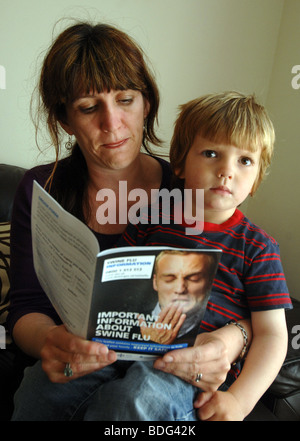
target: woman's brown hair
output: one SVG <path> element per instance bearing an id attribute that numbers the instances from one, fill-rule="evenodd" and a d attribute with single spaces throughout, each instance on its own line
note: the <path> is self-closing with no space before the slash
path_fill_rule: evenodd
<path id="1" fill-rule="evenodd" d="M 47 123 L 54 145 L 58 147 L 60 128 L 59 121 L 63 121 L 65 117 L 65 106 L 81 93 L 88 93 L 92 90 L 98 93 L 103 91 L 132 89 L 140 91 L 149 102 L 150 108 L 146 123 L 143 144 L 147 150 L 149 142 L 159 146 L 160 142 L 156 135 L 154 127 L 159 105 L 159 92 L 153 76 L 146 64 L 142 50 L 127 34 L 107 24 L 92 25 L 88 23 L 80 23 L 66 29 L 57 37 L 45 58 L 40 77 L 39 90 L 41 98 L 41 110 L 47 114 Z"/>

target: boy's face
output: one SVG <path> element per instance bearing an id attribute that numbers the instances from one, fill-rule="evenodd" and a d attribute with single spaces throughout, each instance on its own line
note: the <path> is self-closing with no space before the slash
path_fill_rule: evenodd
<path id="1" fill-rule="evenodd" d="M 258 174 L 260 161 L 261 149 L 253 152 L 230 145 L 214 143 L 203 138 L 197 135 L 187 155 L 184 170 L 180 177 L 185 179 L 185 189 L 204 189 L 204 221 L 219 224 L 224 222 L 232 216 L 237 206 L 243 202 L 251 192 L 254 183 Z"/>

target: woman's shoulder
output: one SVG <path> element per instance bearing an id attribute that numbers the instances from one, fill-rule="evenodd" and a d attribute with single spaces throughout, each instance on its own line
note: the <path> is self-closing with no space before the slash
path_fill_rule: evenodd
<path id="1" fill-rule="evenodd" d="M 27 170 L 24 174 L 20 182 L 16 192 L 16 200 L 25 198 L 31 200 L 33 183 L 36 180 L 43 188 L 52 172 L 56 162 L 49 163 L 35 166 Z M 63 168 L 64 160 L 59 160 L 57 166 L 57 170 L 61 170 Z"/>
<path id="2" fill-rule="evenodd" d="M 51 162 L 49 163 L 43 164 L 35 166 L 29 169 L 25 172 L 23 180 L 23 184 L 25 184 L 31 182 L 35 180 L 42 186 L 44 186 L 47 180 L 55 167 L 56 162 Z M 56 167 L 56 172 L 58 173 L 62 171 L 66 166 L 67 158 L 65 158 L 58 161 Z"/>
<path id="3" fill-rule="evenodd" d="M 36 179 L 37 180 L 41 183 L 40 180 L 47 179 L 53 169 L 54 164 L 53 163 L 49 164 L 38 165 L 32 168 L 28 169 L 24 175 L 25 182 L 28 181 Z"/>

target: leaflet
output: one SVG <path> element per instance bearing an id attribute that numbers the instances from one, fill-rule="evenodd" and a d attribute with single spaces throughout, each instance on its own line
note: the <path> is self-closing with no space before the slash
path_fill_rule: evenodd
<path id="1" fill-rule="evenodd" d="M 147 360 L 159 356 L 168 351 L 193 345 L 207 304 L 213 279 L 221 254 L 220 250 L 181 249 L 161 247 L 123 247 L 100 251 L 98 242 L 93 232 L 83 223 L 65 210 L 36 182 L 34 182 L 32 204 L 32 238 L 34 266 L 39 282 L 68 330 L 78 336 L 103 343 L 118 353 L 118 358 L 128 360 Z M 181 284 L 186 283 L 179 288 L 179 275 L 175 272 L 179 262 L 179 268 L 194 268 L 186 277 L 185 283 L 181 275 Z M 159 265 L 169 266 L 168 274 L 163 281 Z"/>

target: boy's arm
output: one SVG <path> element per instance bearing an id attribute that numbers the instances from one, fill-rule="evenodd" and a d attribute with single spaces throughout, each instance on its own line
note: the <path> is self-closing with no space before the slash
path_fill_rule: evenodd
<path id="1" fill-rule="evenodd" d="M 199 400 L 195 403 L 195 407 L 200 407 L 198 412 L 200 419 L 209 420 L 242 420 L 249 414 L 263 394 L 273 382 L 284 361 L 287 350 L 287 333 L 284 309 L 273 310 L 257 312 L 253 312 L 251 316 L 252 322 L 253 338 L 249 352 L 240 375 L 233 385 L 229 388 L 227 392 L 217 392 L 212 398 L 208 397 L 203 393 Z"/>

